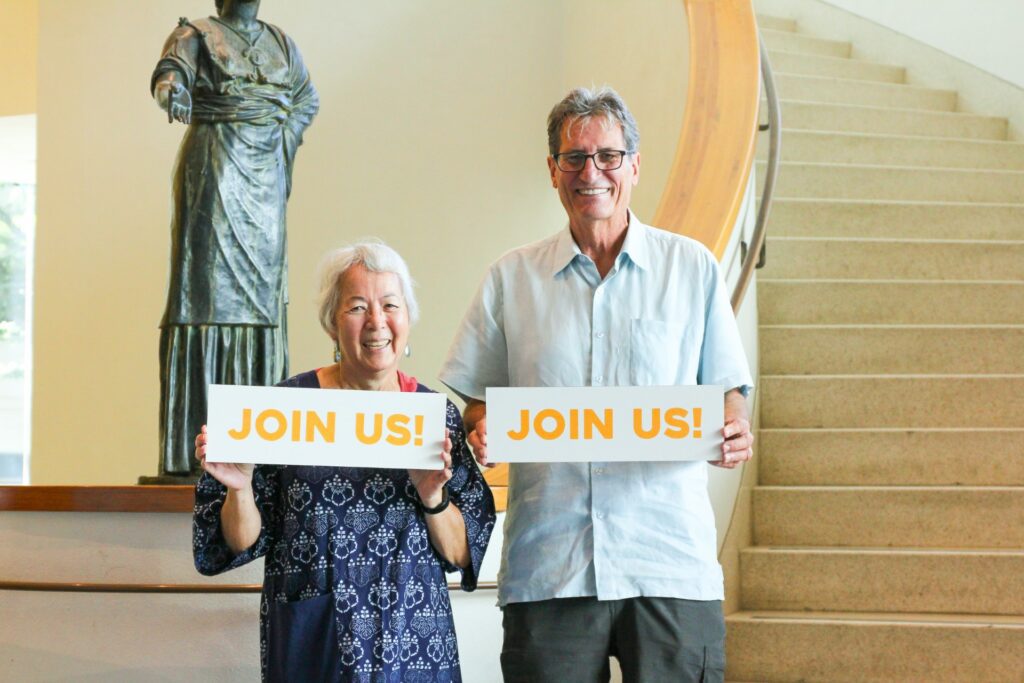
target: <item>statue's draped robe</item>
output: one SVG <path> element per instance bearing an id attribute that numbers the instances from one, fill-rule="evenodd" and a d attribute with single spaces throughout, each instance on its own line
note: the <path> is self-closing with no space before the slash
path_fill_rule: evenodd
<path id="1" fill-rule="evenodd" d="M 194 471 L 193 438 L 206 419 L 207 384 L 273 385 L 287 376 L 286 304 L 286 206 L 295 152 L 318 107 L 318 98 L 295 44 L 276 27 L 263 23 L 259 34 L 238 34 L 215 18 L 182 22 L 167 41 L 151 84 L 171 70 L 192 95 L 192 121 L 182 141 L 174 173 L 171 264 L 167 304 L 161 324 L 161 474 L 184 474 Z"/>

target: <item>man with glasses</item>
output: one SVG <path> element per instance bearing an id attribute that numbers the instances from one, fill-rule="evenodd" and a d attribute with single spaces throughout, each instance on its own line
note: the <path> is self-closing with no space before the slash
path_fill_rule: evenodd
<path id="1" fill-rule="evenodd" d="M 640 178 L 639 133 L 634 119 L 617 92 L 608 88 L 574 90 L 555 106 L 548 118 L 549 168 L 552 183 L 569 217 L 568 229 L 510 252 L 492 265 L 466 315 L 440 374 L 441 380 L 468 401 L 464 419 L 477 460 L 488 465 L 485 392 L 487 386 L 615 386 L 713 384 L 725 387 L 725 439 L 717 465 L 731 469 L 753 455 L 745 396 L 752 383 L 729 299 L 713 255 L 698 242 L 642 224 L 629 209 L 631 191 Z M 717 559 L 716 529 L 707 491 L 707 468 L 703 462 L 512 463 L 499 588 L 505 634 L 501 663 L 506 682 L 608 681 L 610 656 L 617 657 L 626 681 L 722 681 L 724 664 L 723 578 Z"/>

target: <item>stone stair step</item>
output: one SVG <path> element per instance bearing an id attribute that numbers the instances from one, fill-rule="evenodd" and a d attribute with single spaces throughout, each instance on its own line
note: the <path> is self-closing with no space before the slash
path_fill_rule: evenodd
<path id="1" fill-rule="evenodd" d="M 986 280 L 1024 280 L 1024 241 L 907 240 L 821 237 L 786 237 L 768 236 L 766 250 L 767 260 L 759 276 L 767 278 L 802 279 Z"/>
<path id="2" fill-rule="evenodd" d="M 856 132 L 965 139 L 1007 140 L 1008 127 L 1007 118 L 952 112 L 947 112 L 800 101 L 786 99 L 780 101 L 782 112 L 782 120 L 786 128 L 821 131 Z"/>
<path id="3" fill-rule="evenodd" d="M 868 547 L 1005 549 L 1020 550 L 1024 545 L 1024 487 L 789 487 L 759 486 L 752 490 L 753 544 L 759 546 Z"/>
<path id="4" fill-rule="evenodd" d="M 905 67 L 843 57 L 815 55 L 771 49 L 768 55 L 773 69 L 784 73 L 834 77 L 855 80 L 891 83 L 905 83 L 906 72 Z"/>
<path id="5" fill-rule="evenodd" d="M 832 40 L 794 32 L 789 30 L 778 30 L 761 26 L 760 33 L 766 45 L 771 49 L 798 53 L 847 58 L 851 57 L 851 44 L 846 41 Z"/>
<path id="6" fill-rule="evenodd" d="M 824 236 L 847 237 L 994 240 L 1024 240 L 1024 204 L 986 204 L 943 202 L 901 202 L 861 200 L 778 198 L 773 201 L 768 224 L 768 234 L 774 236 Z"/>
<path id="7" fill-rule="evenodd" d="M 763 325 L 759 328 L 760 372 L 769 375 L 845 375 L 868 374 L 1012 374 L 1024 372 L 1024 325 L 951 326 L 947 325 Z"/>
<path id="8" fill-rule="evenodd" d="M 863 683 L 867 681 L 942 681 L 946 683 L 1001 683 L 1024 680 L 1024 619 L 1019 617 L 973 616 L 899 615 L 868 613 L 742 611 L 727 616 L 727 679 L 769 682 L 806 682 Z"/>
<path id="9" fill-rule="evenodd" d="M 759 316 L 762 324 L 952 324 L 964 325 L 985 324 L 1024 324 L 1024 282 L 935 281 L 900 281 L 804 280 L 759 278 L 757 289 Z"/>
<path id="10" fill-rule="evenodd" d="M 1024 427 L 1024 374 L 988 375 L 762 375 L 759 380 L 761 425 L 766 428 L 974 428 Z"/>
<path id="11" fill-rule="evenodd" d="M 987 203 L 1024 203 L 1024 171 L 1002 171 L 967 169 L 946 169 L 809 162 L 784 162 L 779 165 L 779 173 L 774 193 L 779 197 L 870 199 L 884 200 L 943 201 Z M 765 162 L 757 162 L 757 186 L 760 193 L 764 180 Z"/>
<path id="12" fill-rule="evenodd" d="M 869 548 L 848 549 L 752 547 L 740 552 L 743 609 L 757 610 L 909 612 L 926 613 L 979 613 L 1024 616 L 1024 550 L 899 549 Z"/>
<path id="13" fill-rule="evenodd" d="M 727 672 L 729 681 L 1024 681 L 1024 365 L 1024 144 L 1007 141 L 1007 120 L 957 112 L 956 92 L 907 85 L 902 67 L 863 61 L 847 43 L 798 34 L 796 22 L 762 30 L 782 99 L 783 163 L 769 220 L 768 266 L 758 276 L 761 423 L 756 447 L 759 484 L 750 492 L 752 547 L 739 551 L 741 611 L 727 616 Z M 756 151 L 764 159 L 769 136 L 762 135 Z M 761 189 L 765 165 L 755 169 Z"/>
<path id="14" fill-rule="evenodd" d="M 900 84 L 839 78 L 832 76 L 815 76 L 774 71 L 775 84 L 780 97 L 788 100 L 869 106 L 942 111 L 952 112 L 957 108 L 958 97 L 955 91 Z"/>
<path id="15" fill-rule="evenodd" d="M 1024 143 L 999 141 L 963 140 L 935 138 L 793 130 L 783 129 L 782 157 L 783 162 L 801 162 L 845 164 L 876 166 L 931 167 L 945 169 L 963 169 L 1024 171 Z M 758 158 L 766 159 L 768 151 L 768 135 L 760 135 L 758 141 Z"/>
<path id="16" fill-rule="evenodd" d="M 794 19 L 758 14 L 756 16 L 756 22 L 759 28 L 777 31 L 797 32 L 797 23 Z"/>
<path id="17" fill-rule="evenodd" d="M 1002 427 L 993 429 L 759 429 L 755 446 L 759 483 L 769 486 L 957 486 L 1024 485 L 1024 430 Z"/>

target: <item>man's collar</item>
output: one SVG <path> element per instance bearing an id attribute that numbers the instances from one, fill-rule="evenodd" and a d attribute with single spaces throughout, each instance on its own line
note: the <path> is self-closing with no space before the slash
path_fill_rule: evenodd
<path id="1" fill-rule="evenodd" d="M 635 265 L 644 270 L 649 269 L 649 250 L 647 234 L 650 229 L 639 221 L 630 209 L 629 213 L 630 221 L 628 230 L 620 253 L 626 254 Z"/>
<path id="2" fill-rule="evenodd" d="M 640 222 L 633 212 L 629 209 L 629 226 L 619 254 L 624 254 L 636 265 L 642 269 L 647 269 L 649 265 L 649 253 L 646 235 L 649 228 Z M 558 234 L 551 260 L 551 273 L 552 277 L 556 276 L 571 264 L 577 255 L 583 254 L 573 237 L 569 225 Z"/>
<path id="3" fill-rule="evenodd" d="M 568 225 L 557 235 L 557 237 L 551 259 L 551 276 L 554 277 L 567 268 L 577 256 L 582 253 L 575 241 Z"/>

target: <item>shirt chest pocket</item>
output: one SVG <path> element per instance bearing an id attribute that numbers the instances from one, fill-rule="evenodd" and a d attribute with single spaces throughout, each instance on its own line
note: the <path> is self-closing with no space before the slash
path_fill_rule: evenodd
<path id="1" fill-rule="evenodd" d="M 641 386 L 696 384 L 700 348 L 693 348 L 694 326 L 658 320 L 632 319 L 630 330 L 630 381 L 632 385 Z"/>

